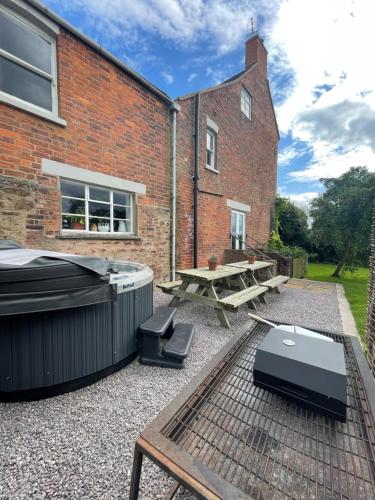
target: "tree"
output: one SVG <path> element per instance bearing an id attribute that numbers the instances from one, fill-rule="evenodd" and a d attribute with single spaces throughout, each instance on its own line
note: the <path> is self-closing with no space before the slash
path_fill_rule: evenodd
<path id="1" fill-rule="evenodd" d="M 299 246 L 308 249 L 309 247 L 309 233 L 307 217 L 306 213 L 295 205 L 289 200 L 283 197 L 277 196 L 275 205 L 276 213 L 276 221 L 278 232 L 283 243 L 290 246 Z"/>
<path id="2" fill-rule="evenodd" d="M 352 167 L 349 171 L 337 178 L 326 178 L 320 179 L 326 190 L 312 201 L 311 215 L 313 220 L 312 229 L 312 239 L 315 243 L 333 247 L 337 256 L 336 268 L 332 276 L 339 277 L 344 265 L 356 265 L 360 261 L 368 258 L 369 252 L 373 201 L 375 197 L 375 174 L 368 171 L 366 167 Z"/>

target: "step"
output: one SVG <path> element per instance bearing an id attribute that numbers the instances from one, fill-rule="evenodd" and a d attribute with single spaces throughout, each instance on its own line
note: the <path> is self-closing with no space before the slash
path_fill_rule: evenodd
<path id="1" fill-rule="evenodd" d="M 266 286 L 253 285 L 253 286 L 240 291 L 229 296 L 223 298 L 218 301 L 218 303 L 228 308 L 235 309 L 259 296 L 263 294 L 268 290 Z"/>
<path id="2" fill-rule="evenodd" d="M 192 341 L 195 330 L 195 326 L 191 324 L 178 323 L 180 324 L 176 324 L 173 336 L 163 348 L 163 355 L 176 359 L 185 359 L 188 355 L 191 348 Z"/>
<path id="3" fill-rule="evenodd" d="M 273 288 L 277 287 L 282 284 L 288 281 L 289 279 L 289 277 L 288 276 L 278 275 L 266 281 L 261 283 L 262 286 L 265 286 L 269 288 Z"/>
<path id="4" fill-rule="evenodd" d="M 171 290 L 175 288 L 177 288 L 182 284 L 182 280 L 175 280 L 177 281 L 173 281 L 161 283 L 156 285 L 159 288 L 166 291 Z"/>
<path id="5" fill-rule="evenodd" d="M 173 321 L 174 317 L 176 313 L 176 308 L 172 307 L 159 307 L 156 311 L 150 318 L 139 327 L 139 333 L 142 334 L 152 335 L 159 336 L 163 336 L 170 325 Z"/>

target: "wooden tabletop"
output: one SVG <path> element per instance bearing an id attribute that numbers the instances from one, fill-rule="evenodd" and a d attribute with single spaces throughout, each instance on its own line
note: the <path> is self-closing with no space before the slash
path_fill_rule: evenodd
<path id="1" fill-rule="evenodd" d="M 209 282 L 223 278 L 233 276 L 240 274 L 244 272 L 244 267 L 240 266 L 235 266 L 219 265 L 215 271 L 210 271 L 207 267 L 203 268 L 193 269 L 177 270 L 177 273 L 183 278 L 185 277 L 202 280 Z"/>
<path id="2" fill-rule="evenodd" d="M 256 260 L 254 264 L 249 264 L 248 261 L 240 261 L 242 262 L 237 262 L 229 264 L 228 265 L 228 266 L 246 269 L 248 270 L 255 271 L 264 268 L 270 267 L 274 265 L 273 262 L 265 261 L 257 261 Z"/>

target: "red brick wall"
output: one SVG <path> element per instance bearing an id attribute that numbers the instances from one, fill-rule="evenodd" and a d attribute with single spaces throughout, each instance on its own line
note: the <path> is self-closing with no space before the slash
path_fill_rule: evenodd
<path id="1" fill-rule="evenodd" d="M 67 127 L 62 127 L 22 111 L 0 103 L 0 238 L 12 238 L 22 244 L 38 247 L 139 261 L 152 266 L 158 278 L 167 278 L 170 266 L 170 179 L 169 143 L 170 117 L 167 105 L 93 50 L 62 29 L 58 39 L 59 115 L 67 121 Z M 112 240 L 62 239 L 56 238 L 60 229 L 60 199 L 56 178 L 41 174 L 41 158 L 45 158 L 145 184 L 147 193 L 137 197 L 137 223 L 139 240 Z"/>
<path id="2" fill-rule="evenodd" d="M 270 229 L 270 214 L 276 194 L 276 171 L 278 135 L 267 84 L 262 74 L 264 69 L 257 65 L 243 76 L 241 80 L 223 86 L 209 92 L 201 92 L 200 119 L 200 181 L 199 208 L 199 265 L 207 265 L 207 258 L 213 254 L 217 256 L 220 262 L 224 262 L 224 251 L 231 247 L 230 234 L 231 210 L 227 205 L 227 199 L 237 201 L 251 206 L 251 213 L 246 214 L 246 233 L 264 244 L 268 241 Z M 193 185 L 192 178 L 194 170 L 194 108 L 195 96 L 180 100 L 181 110 L 177 117 L 178 217 L 177 246 L 179 267 L 191 267 L 193 263 Z M 205 169 L 207 115 L 219 126 L 217 153 L 218 174 Z M 240 93 L 242 84 L 251 93 L 253 106 L 251 122 L 242 114 L 240 108 Z"/>

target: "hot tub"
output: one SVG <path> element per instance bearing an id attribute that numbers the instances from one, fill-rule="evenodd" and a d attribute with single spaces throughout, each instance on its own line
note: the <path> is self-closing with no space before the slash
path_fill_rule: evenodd
<path id="1" fill-rule="evenodd" d="M 125 366 L 137 356 L 136 332 L 139 326 L 153 314 L 153 273 L 149 267 L 135 262 L 115 262 L 102 259 L 80 257 L 46 252 L 26 264 L 13 264 L 3 258 L 4 252 L 0 251 L 0 400 L 26 400 L 42 398 L 77 389 L 93 382 Z M 22 249 L 14 248 L 13 254 L 18 257 Z"/>

